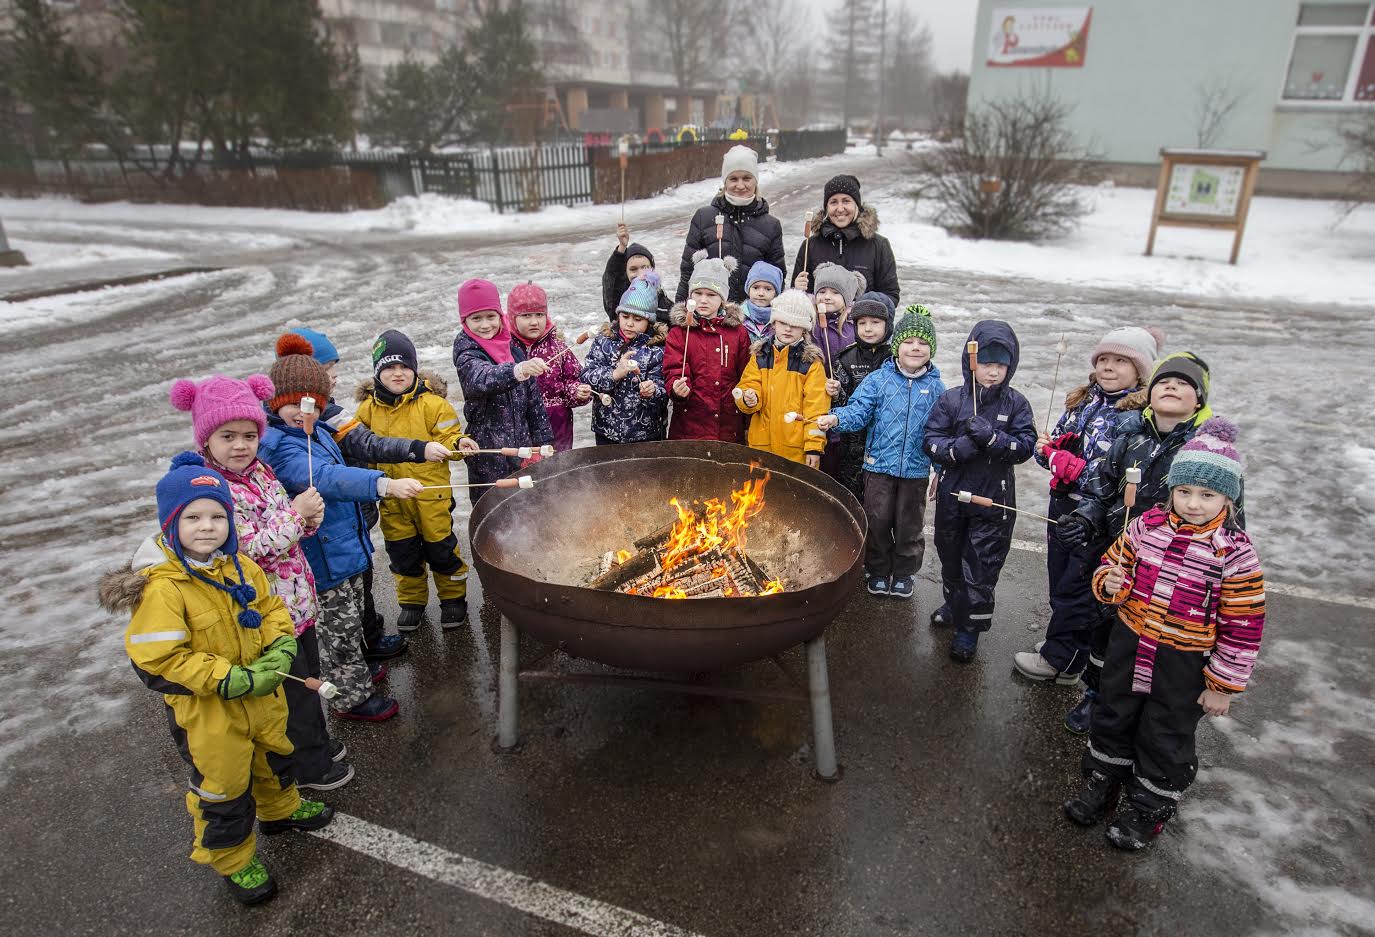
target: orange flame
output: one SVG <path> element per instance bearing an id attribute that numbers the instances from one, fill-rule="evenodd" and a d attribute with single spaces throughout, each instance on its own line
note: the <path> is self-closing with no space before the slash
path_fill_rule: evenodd
<path id="1" fill-rule="evenodd" d="M 614 558 L 614 563 L 618 565 L 624 563 L 631 558 L 632 554 L 629 550 L 622 549 L 617 551 Z"/>
<path id="2" fill-rule="evenodd" d="M 731 507 L 715 497 L 704 503 L 701 515 L 684 508 L 675 497 L 668 502 L 678 511 L 678 519 L 666 543 L 662 565 L 665 570 L 672 570 L 690 558 L 717 548 L 744 550 L 746 541 L 745 533 L 749 520 L 764 508 L 764 490 L 771 476 L 766 472 L 762 478 L 750 479 L 730 494 Z"/>

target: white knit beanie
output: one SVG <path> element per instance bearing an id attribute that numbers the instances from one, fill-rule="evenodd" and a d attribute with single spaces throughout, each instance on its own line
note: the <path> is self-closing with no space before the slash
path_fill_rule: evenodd
<path id="1" fill-rule="evenodd" d="M 788 324 L 810 332 L 815 326 L 816 311 L 809 294 L 797 289 L 788 289 L 774 299 L 771 308 L 770 322 Z"/>
<path id="2" fill-rule="evenodd" d="M 1090 357 L 1091 367 L 1096 367 L 1097 359 L 1104 354 L 1120 355 L 1132 361 L 1137 373 L 1136 387 L 1145 387 L 1151 376 L 1156 358 L 1163 348 L 1164 332 L 1156 327 L 1145 328 L 1134 326 L 1127 326 L 1111 330 L 1096 345 Z"/>
<path id="3" fill-rule="evenodd" d="M 748 173 L 755 178 L 757 185 L 758 175 L 758 157 L 756 151 L 751 147 L 743 145 L 736 145 L 729 149 L 723 157 L 721 173 L 722 185 L 732 172 L 743 171 Z"/>

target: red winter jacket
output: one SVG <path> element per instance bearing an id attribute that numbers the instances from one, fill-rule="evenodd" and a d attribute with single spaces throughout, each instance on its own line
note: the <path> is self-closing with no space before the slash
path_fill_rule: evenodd
<path id="1" fill-rule="evenodd" d="M 668 434 L 668 439 L 707 439 L 744 443 L 744 422 L 731 393 L 738 383 L 749 360 L 750 341 L 739 306 L 732 303 L 725 304 L 723 318 L 708 321 L 694 316 L 690 334 L 686 328 L 687 314 L 684 303 L 674 304 L 670 314 L 671 327 L 666 341 L 663 365 L 664 381 L 673 405 Z M 681 399 L 672 393 L 672 387 L 684 372 L 684 343 L 686 339 L 686 377 L 691 387 L 690 396 Z"/>

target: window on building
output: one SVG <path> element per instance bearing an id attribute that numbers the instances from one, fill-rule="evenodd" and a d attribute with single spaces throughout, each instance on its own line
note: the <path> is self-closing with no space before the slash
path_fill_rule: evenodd
<path id="1" fill-rule="evenodd" d="M 1375 31 L 1375 3 L 1313 3 L 1300 3 L 1291 54 L 1282 94 L 1284 100 L 1334 103 L 1375 102 L 1375 42 L 1371 41 Z"/>

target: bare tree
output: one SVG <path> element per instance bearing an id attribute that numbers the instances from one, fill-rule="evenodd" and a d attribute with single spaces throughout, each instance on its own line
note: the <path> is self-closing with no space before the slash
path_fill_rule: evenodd
<path id="1" fill-rule="evenodd" d="M 874 34 L 877 17 L 874 0 L 841 0 L 827 15 L 827 32 L 844 44 L 827 57 L 826 66 L 832 78 L 835 96 L 839 100 L 843 123 L 848 128 L 850 119 L 872 113 L 866 103 L 873 91 L 872 76 L 878 49 Z"/>
<path id="2" fill-rule="evenodd" d="M 931 102 L 930 88 L 932 35 L 928 26 L 904 4 L 900 6 L 888 31 L 891 50 L 888 55 L 884 85 L 885 113 L 890 118 L 895 118 L 907 125 L 914 123 L 916 117 L 928 112 Z"/>
<path id="3" fill-rule="evenodd" d="M 1348 190 L 1347 197 L 1343 200 L 1337 223 L 1343 220 L 1363 204 L 1375 200 L 1375 112 L 1366 111 L 1345 121 L 1336 132 L 1342 153 L 1339 164 L 1348 171 L 1353 173 L 1353 178 Z M 1315 144 L 1309 147 L 1316 150 L 1320 146 Z"/>
<path id="4" fill-rule="evenodd" d="M 691 89 L 713 74 L 721 71 L 720 60 L 726 56 L 720 41 L 730 20 L 731 0 L 664 0 L 659 6 L 671 66 L 680 89 Z"/>
<path id="5" fill-rule="evenodd" d="M 810 42 L 796 47 L 797 61 L 786 70 L 778 81 L 777 103 L 781 125 L 795 127 L 808 123 L 813 114 L 817 85 L 816 50 Z"/>
<path id="6" fill-rule="evenodd" d="M 932 151 L 921 160 L 921 168 L 929 176 L 917 195 L 933 198 L 941 208 L 936 222 L 956 234 L 980 238 L 1031 240 L 1056 235 L 1071 229 L 1090 208 L 1079 187 L 1097 182 L 1099 155 L 1077 141 L 1069 127 L 1070 108 L 1042 89 L 990 102 L 967 113 L 962 138 L 956 143 Z"/>
<path id="7" fill-rule="evenodd" d="M 954 139 L 962 134 L 964 126 L 969 80 L 968 74 L 956 71 L 934 77 L 931 81 L 931 97 L 935 120 L 936 132 L 942 139 Z"/>
<path id="8" fill-rule="evenodd" d="M 1230 79 L 1222 75 L 1214 74 L 1198 84 L 1195 89 L 1196 96 L 1194 110 L 1197 148 L 1209 148 L 1214 146 L 1225 128 L 1233 113 L 1246 96 L 1245 91 L 1236 87 Z"/>

